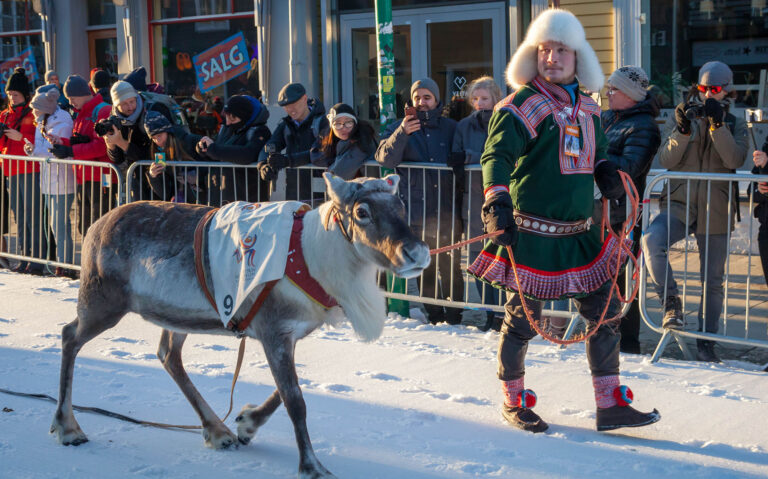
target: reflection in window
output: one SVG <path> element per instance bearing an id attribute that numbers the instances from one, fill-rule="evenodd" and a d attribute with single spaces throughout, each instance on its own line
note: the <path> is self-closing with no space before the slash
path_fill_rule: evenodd
<path id="1" fill-rule="evenodd" d="M 166 92 L 176 97 L 191 97 L 198 87 L 193 61 L 195 56 L 239 32 L 244 34 L 249 55 L 250 66 L 248 71 L 207 92 L 208 96 L 221 96 L 225 98 L 246 89 L 250 94 L 258 95 L 259 91 L 257 58 L 257 31 L 251 18 L 201 22 L 180 23 L 155 26 L 155 33 L 161 40 L 161 51 L 156 50 L 155 74 L 158 82 L 164 85 Z"/>
<path id="2" fill-rule="evenodd" d="M 681 101 L 689 86 L 697 81 L 699 68 L 708 61 L 719 60 L 729 65 L 733 71 L 735 85 L 752 85 L 738 91 L 737 106 L 756 106 L 760 72 L 768 63 L 768 9 L 765 1 L 727 0 L 691 2 L 676 0 L 655 0 L 649 3 L 650 21 L 650 64 L 651 82 L 659 86 L 664 93 L 665 106 L 670 107 Z"/>
<path id="3" fill-rule="evenodd" d="M 88 26 L 97 25 L 112 25 L 116 23 L 116 15 L 114 2 L 110 0 L 88 0 Z"/>
<path id="4" fill-rule="evenodd" d="M 21 31 L 36 30 L 41 29 L 41 20 L 39 15 L 32 9 L 32 0 L 2 0 L 0 3 L 0 31 L 5 32 Z"/>

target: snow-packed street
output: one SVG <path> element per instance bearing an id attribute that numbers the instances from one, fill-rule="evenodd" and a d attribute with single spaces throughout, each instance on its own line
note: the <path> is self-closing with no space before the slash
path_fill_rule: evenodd
<path id="1" fill-rule="evenodd" d="M 318 457 L 338 478 L 683 477 L 768 477 L 768 374 L 752 363 L 728 361 L 722 365 L 665 360 L 651 365 L 647 356 L 622 355 L 622 382 L 633 389 L 638 410 L 660 409 L 662 420 L 648 427 L 600 434 L 594 430 L 594 399 L 582 344 L 563 349 L 535 339 L 528 352 L 526 386 L 536 390 L 539 400 L 536 410 L 551 426 L 546 434 L 535 435 L 510 428 L 499 415 L 502 396 L 496 373 L 497 334 L 466 327 L 424 325 L 415 319 L 388 319 L 382 338 L 370 344 L 359 342 L 348 325 L 318 330 L 297 345 L 297 368 L 306 401 L 310 434 Z M 0 393 L 0 478 L 92 478 L 115 477 L 187 478 L 295 478 L 298 458 L 291 422 L 282 406 L 260 430 L 250 445 L 223 451 L 205 449 L 201 434 L 148 428 L 89 413 L 75 413 L 90 442 L 77 447 L 61 447 L 48 432 L 55 404 Z M 160 329 L 132 315 L 82 348 L 75 367 L 73 403 L 99 407 L 145 420 L 198 425 L 197 416 L 155 357 Z M 75 318 L 79 281 L 13 274 L 0 270 L 0 388 L 57 396 L 62 326 Z M 192 380 L 217 413 L 226 412 L 238 341 L 233 337 L 189 336 L 183 357 Z M 246 403 L 260 403 L 274 390 L 274 384 L 259 344 L 251 339 L 235 394 L 235 413 Z M 233 414 L 226 424 L 235 431 Z"/>

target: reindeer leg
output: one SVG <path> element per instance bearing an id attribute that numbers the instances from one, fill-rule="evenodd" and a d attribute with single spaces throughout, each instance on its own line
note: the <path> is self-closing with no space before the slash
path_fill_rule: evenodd
<path id="1" fill-rule="evenodd" d="M 125 312 L 114 312 L 110 315 L 104 315 L 96 317 L 83 308 L 79 313 L 78 318 L 63 327 L 62 332 L 62 361 L 61 365 L 59 395 L 57 406 L 50 430 L 51 433 L 56 435 L 59 443 L 63 445 L 79 445 L 88 441 L 87 437 L 80 427 L 74 416 L 72 406 L 72 387 L 75 359 L 81 348 L 89 341 L 104 331 L 113 327 L 121 320 Z"/>
<path id="2" fill-rule="evenodd" d="M 261 426 L 269 419 L 282 402 L 280 396 L 279 391 L 275 390 L 262 405 L 246 404 L 235 419 L 238 425 L 238 440 L 243 444 L 248 444 Z"/>
<path id="3" fill-rule="evenodd" d="M 158 351 L 158 356 L 166 370 L 177 384 L 199 416 L 203 427 L 203 435 L 206 446 L 215 449 L 227 448 L 236 442 L 236 437 L 222 422 L 202 397 L 189 378 L 183 366 L 181 355 L 182 348 L 187 334 L 163 330 Z"/>
<path id="4" fill-rule="evenodd" d="M 276 335 L 262 340 L 263 347 L 280 396 L 293 423 L 300 457 L 299 472 L 299 479 L 309 479 L 336 478 L 320 462 L 313 451 L 306 424 L 306 407 L 298 381 L 295 369 L 294 353 L 295 341 L 289 337 Z"/>

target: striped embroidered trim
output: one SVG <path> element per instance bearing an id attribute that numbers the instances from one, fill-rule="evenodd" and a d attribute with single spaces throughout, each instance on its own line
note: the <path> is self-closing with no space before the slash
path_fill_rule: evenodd
<path id="1" fill-rule="evenodd" d="M 485 199 L 487 199 L 498 194 L 505 194 L 503 193 L 509 194 L 509 188 L 504 185 L 494 185 L 485 189 L 484 192 Z"/>
<path id="2" fill-rule="evenodd" d="M 519 111 L 526 117 L 533 127 L 535 129 L 548 116 L 554 112 L 551 104 L 547 100 L 545 96 L 538 94 L 534 94 L 523 102 L 519 108 Z"/>
<path id="3" fill-rule="evenodd" d="M 509 111 L 519 119 L 526 129 L 530 135 L 530 139 L 536 138 L 538 134 L 535 128 L 525 115 L 515 105 L 510 103 L 510 104 L 504 106 L 500 109 Z"/>
<path id="4" fill-rule="evenodd" d="M 541 300 L 548 300 L 588 294 L 598 289 L 611 278 L 611 274 L 616 268 L 616 250 L 619 246 L 617 238 L 609 237 L 597 257 L 587 265 L 556 272 L 543 271 L 528 267 L 522 264 L 517 265 L 518 274 L 523 292 L 526 296 Z M 511 265 L 508 259 L 483 251 L 466 271 L 472 275 L 491 284 L 498 285 L 507 290 L 517 291 L 517 285 Z M 622 264 L 626 261 L 627 255 L 623 253 L 620 260 Z M 631 241 L 627 239 L 627 245 L 631 248 Z"/>

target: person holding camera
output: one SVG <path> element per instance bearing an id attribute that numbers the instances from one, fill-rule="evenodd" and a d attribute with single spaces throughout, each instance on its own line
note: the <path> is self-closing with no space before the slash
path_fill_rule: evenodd
<path id="1" fill-rule="evenodd" d="M 395 168 L 404 163 L 425 163 L 445 167 L 450 161 L 456 122 L 441 116 L 442 107 L 438 85 L 430 78 L 424 78 L 412 84 L 404 118 L 389 125 L 383 134 L 375 156 L 377 162 L 387 168 Z M 397 169 L 402 178 L 400 195 L 409 210 L 410 224 L 417 236 L 423 237 L 431 248 L 447 246 L 460 240 L 462 230 L 460 216 L 456 209 L 454 176 L 451 170 L 418 167 Z M 424 272 L 421 281 L 423 297 L 461 302 L 464 298 L 464 283 L 459 250 L 438 254 Z M 434 324 L 441 322 L 460 325 L 462 309 L 424 304 L 429 321 Z"/>
<path id="2" fill-rule="evenodd" d="M 728 255 L 728 232 L 734 228 L 737 189 L 727 181 L 670 180 L 669 187 L 663 189 L 660 201 L 660 211 L 643 235 L 642 246 L 648 270 L 664 309 L 663 328 L 684 329 L 685 323 L 678 289 L 668 258 L 669 247 L 693 233 L 699 248 L 701 279 L 704 288 L 698 314 L 699 329 L 711 333 L 717 333 L 724 295 L 723 280 L 726 259 Z M 728 112 L 735 95 L 732 70 L 725 64 L 716 60 L 703 64 L 699 72 L 698 83 L 686 102 L 679 104 L 675 110 L 676 127 L 662 146 L 660 154 L 660 165 L 671 171 L 721 173 L 731 173 L 744 164 L 748 147 L 747 128 L 745 120 Z M 719 362 L 712 341 L 697 340 L 697 358 L 702 361 Z"/>
<path id="3" fill-rule="evenodd" d="M 17 224 L 17 241 L 22 255 L 42 258 L 41 230 L 40 179 L 40 162 L 5 159 L 2 162 L 2 169 L 9 200 L 10 209 L 13 213 Z M 31 89 L 24 67 L 17 67 L 8 79 L 5 90 L 9 100 L 7 109 L 0 112 L 0 154 L 25 156 L 24 146 L 26 142 L 33 143 L 35 136 L 35 128 L 32 109 L 29 105 Z M 40 264 L 21 261 L 16 271 L 40 275 L 44 273 Z M 8 231 L 0 231 L 3 236 Z"/>
<path id="4" fill-rule="evenodd" d="M 378 143 L 376 133 L 368 122 L 357 118 L 352 107 L 342 103 L 338 103 L 331 108 L 327 117 L 330 124 L 330 129 L 316 140 L 310 153 L 312 163 L 317 166 L 326 167 L 329 172 L 346 180 L 351 180 L 360 174 L 364 162 L 372 159 Z"/>
<path id="5" fill-rule="evenodd" d="M 94 95 L 85 79 L 77 75 L 70 75 L 65 82 L 63 90 L 76 115 L 73 124 L 72 137 L 53 138 L 51 153 L 58 158 L 71 158 L 78 160 L 111 163 L 104 139 L 95 132 L 95 125 L 100 121 L 106 120 L 110 114 L 110 105 L 98 94 Z M 77 217 L 79 231 L 84 236 L 92 223 L 109 210 L 111 206 L 116 206 L 115 200 L 110 194 L 110 188 L 102 185 L 117 184 L 117 177 L 106 168 L 77 165 L 75 169 Z"/>
<path id="6" fill-rule="evenodd" d="M 310 163 L 310 151 L 316 140 L 329 129 L 329 124 L 324 106 L 317 98 L 309 98 L 304 86 L 300 83 L 289 83 L 282 88 L 278 95 L 278 105 L 282 107 L 286 113 L 277 126 L 270 140 L 266 143 L 265 148 L 259 155 L 259 167 L 261 178 L 265 181 L 275 181 L 280 170 L 286 168 L 286 199 L 309 202 L 313 199 L 311 183 L 312 170 L 301 171 L 293 169 Z"/>
<path id="7" fill-rule="evenodd" d="M 203 160 L 225 162 L 240 165 L 251 165 L 272 135 L 266 124 L 270 114 L 257 98 L 246 95 L 235 95 L 228 100 L 223 110 L 225 123 L 214 140 L 207 136 L 202 137 L 196 147 L 197 152 Z M 223 204 L 240 200 L 255 202 L 268 200 L 268 184 L 259 181 L 259 171 L 255 168 L 223 168 L 211 168 L 211 183 L 221 190 L 219 201 Z"/>

